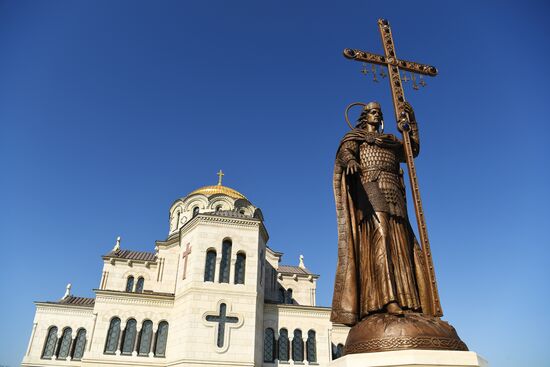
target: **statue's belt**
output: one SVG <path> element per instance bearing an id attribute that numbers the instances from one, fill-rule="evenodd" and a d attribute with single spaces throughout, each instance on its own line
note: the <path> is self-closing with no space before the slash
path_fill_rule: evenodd
<path id="1" fill-rule="evenodd" d="M 398 175 L 399 173 L 399 168 L 392 165 L 387 165 L 389 166 L 378 166 L 370 167 L 363 171 L 371 172 L 376 171 L 384 171 L 390 173 L 392 173 Z"/>

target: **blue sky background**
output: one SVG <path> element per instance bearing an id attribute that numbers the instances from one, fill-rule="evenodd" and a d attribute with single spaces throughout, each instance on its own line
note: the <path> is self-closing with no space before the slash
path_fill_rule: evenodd
<path id="1" fill-rule="evenodd" d="M 215 184 L 220 167 L 226 174 L 224 183 L 242 192 L 265 213 L 271 248 L 284 252 L 284 263 L 297 264 L 299 254 L 304 254 L 307 267 L 322 275 L 318 287 L 318 304 L 330 306 L 336 260 L 336 223 L 332 192 L 332 165 L 338 141 L 348 129 L 343 119 L 343 110 L 349 102 L 379 100 L 383 105 L 387 130 L 396 132 L 387 82 L 376 84 L 360 73 L 361 64 L 344 59 L 340 53 L 347 46 L 382 53 L 376 20 L 385 16 L 391 23 L 399 57 L 436 65 L 441 73 L 418 93 L 408 88 L 405 95 L 414 106 L 421 131 L 422 147 L 417 166 L 445 318 L 452 323 L 468 346 L 498 367 L 549 366 L 548 329 L 550 325 L 549 257 L 550 149 L 548 145 L 550 60 L 548 5 L 543 1 L 371 2 L 268 1 L 108 2 L 0 1 L 0 241 L 3 255 L 0 282 L 0 365 L 17 366 L 21 361 L 30 335 L 36 300 L 56 300 L 62 296 L 67 283 L 72 281 L 74 294 L 91 297 L 101 278 L 101 255 L 111 250 L 117 235 L 122 235 L 122 248 L 153 251 L 154 241 L 167 237 L 169 206 L 174 200 L 203 185 Z"/>

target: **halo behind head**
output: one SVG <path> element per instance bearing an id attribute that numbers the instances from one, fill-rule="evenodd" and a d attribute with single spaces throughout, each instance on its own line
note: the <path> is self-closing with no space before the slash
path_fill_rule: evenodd
<path id="1" fill-rule="evenodd" d="M 351 108 L 357 105 L 365 106 L 363 110 L 365 110 L 367 106 L 368 105 L 362 102 L 354 102 L 347 106 L 347 107 L 345 110 L 345 119 L 349 127 L 353 130 L 354 128 L 351 124 L 348 117 L 348 112 L 350 109 Z"/>

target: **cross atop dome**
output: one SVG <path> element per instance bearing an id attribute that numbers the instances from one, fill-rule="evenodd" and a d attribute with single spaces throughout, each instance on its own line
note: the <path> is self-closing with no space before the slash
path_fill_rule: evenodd
<path id="1" fill-rule="evenodd" d="M 218 183 L 217 185 L 221 186 L 222 184 L 222 180 L 224 175 L 225 175 L 221 169 L 220 169 L 218 173 L 217 172 L 218 178 Z"/>

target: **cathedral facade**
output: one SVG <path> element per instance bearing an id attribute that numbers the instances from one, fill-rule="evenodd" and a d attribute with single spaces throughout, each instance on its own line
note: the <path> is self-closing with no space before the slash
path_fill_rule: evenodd
<path id="1" fill-rule="evenodd" d="M 245 196 L 221 183 L 217 185 L 203 187 L 174 202 L 170 208 L 169 233 L 165 240 L 156 242 L 153 252 L 139 252 L 121 248 L 119 238 L 113 249 L 103 257 L 103 272 L 94 298 L 72 296 L 69 285 L 63 298 L 57 301 L 36 302 L 36 312 L 28 346 L 21 366 L 254 366 L 307 365 L 326 366 L 341 355 L 349 327 L 329 322 L 330 308 L 316 306 L 316 283 L 319 276 L 307 269 L 301 256 L 298 266 L 281 265 L 282 254 L 267 246 L 268 236 L 261 210 L 248 201 Z"/>

